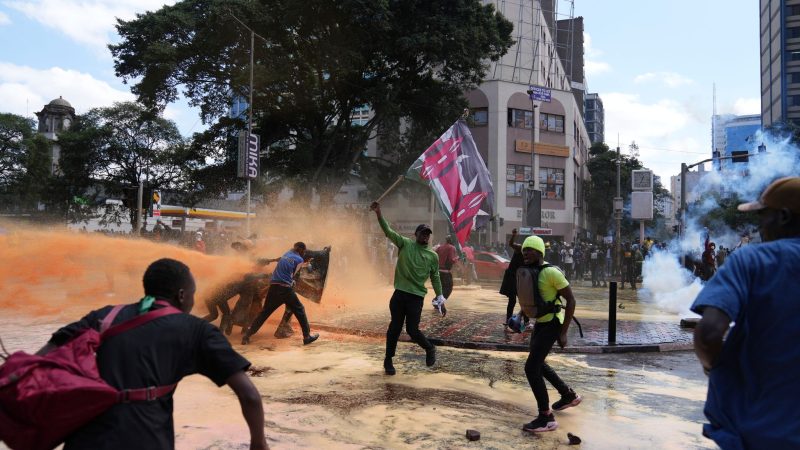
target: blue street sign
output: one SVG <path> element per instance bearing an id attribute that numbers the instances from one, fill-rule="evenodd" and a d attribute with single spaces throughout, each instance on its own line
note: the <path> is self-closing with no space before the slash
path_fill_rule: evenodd
<path id="1" fill-rule="evenodd" d="M 550 102 L 551 100 L 551 89 L 535 86 L 530 86 L 531 93 L 530 95 L 530 99 L 535 101 Z"/>

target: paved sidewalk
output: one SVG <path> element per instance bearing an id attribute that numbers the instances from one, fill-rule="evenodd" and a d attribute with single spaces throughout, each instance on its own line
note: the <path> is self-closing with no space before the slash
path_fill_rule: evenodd
<path id="1" fill-rule="evenodd" d="M 587 353 L 643 352 L 686 350 L 692 349 L 692 331 L 680 328 L 680 317 L 660 310 L 655 306 L 639 302 L 633 290 L 620 291 L 618 298 L 618 312 L 616 344 L 608 345 L 608 288 L 595 288 L 572 284 L 578 304 L 576 315 L 582 326 L 583 338 L 579 334 L 578 328 L 574 322 L 570 328 L 569 344 L 564 350 L 555 345 L 554 352 Z M 448 315 L 442 319 L 428 303 L 424 308 L 420 327 L 433 344 L 465 348 L 516 351 L 528 351 L 530 331 L 520 334 L 507 331 L 504 326 L 506 299 L 490 288 L 480 289 L 456 289 L 448 304 Z M 377 337 L 384 337 L 390 318 L 388 307 L 384 310 L 337 315 L 313 322 L 312 328 L 341 333 Z M 408 334 L 402 333 L 401 340 L 409 341 Z"/>

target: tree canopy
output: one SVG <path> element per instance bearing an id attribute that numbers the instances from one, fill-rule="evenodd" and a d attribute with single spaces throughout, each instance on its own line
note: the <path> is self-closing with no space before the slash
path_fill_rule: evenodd
<path id="1" fill-rule="evenodd" d="M 593 155 L 587 165 L 591 178 L 587 190 L 588 210 L 591 223 L 590 227 L 595 234 L 606 235 L 611 230 L 614 214 L 612 203 L 616 193 L 617 152 L 609 150 L 608 146 L 603 143 L 594 143 L 589 151 Z M 632 170 L 639 170 L 644 168 L 641 162 L 634 156 L 620 154 L 620 189 L 623 200 L 629 199 L 632 191 L 631 174 Z M 630 218 L 630 214 L 624 214 L 621 232 L 623 236 L 632 234 L 639 227 Z M 656 180 L 653 191 L 655 204 L 669 196 L 669 192 Z M 662 217 L 657 211 L 655 217 Z"/>
<path id="2" fill-rule="evenodd" d="M 406 151 L 421 152 L 426 147 L 405 148 L 419 136 L 424 136 L 427 145 L 456 119 L 466 104 L 463 93 L 481 83 L 487 68 L 486 61 L 499 59 L 512 43 L 512 24 L 480 0 L 410 1 L 367 0 L 185 0 L 116 25 L 122 41 L 110 46 L 117 75 L 133 83 L 132 90 L 147 108 L 160 108 L 184 95 L 191 105 L 199 107 L 203 122 L 213 124 L 197 141 L 194 152 L 222 156 L 213 167 L 206 168 L 205 175 L 227 173 L 234 182 L 232 130 L 244 128 L 244 117 L 225 118 L 235 97 L 248 98 L 250 34 L 245 25 L 255 32 L 253 108 L 255 132 L 262 137 L 262 150 L 270 148 L 261 166 L 271 169 L 271 178 L 303 180 L 303 184 L 332 195 L 356 167 L 375 163 L 364 157 L 366 142 L 380 133 L 387 135 L 398 129 L 410 130 L 405 141 L 386 141 L 390 162 L 398 163 Z M 230 185 L 206 176 L 201 185 L 222 190 Z M 354 121 L 353 111 L 368 106 L 370 115 Z"/>
<path id="3" fill-rule="evenodd" d="M 12 207 L 17 210 L 25 210 L 33 208 L 37 200 L 41 198 L 49 182 L 51 169 L 51 144 L 49 140 L 35 131 L 35 122 L 31 119 L 8 113 L 0 113 L 0 190 L 3 194 L 4 207 Z"/>
<path id="4" fill-rule="evenodd" d="M 189 187 L 191 171 L 201 165 L 203 161 L 191 154 L 174 123 L 150 112 L 139 104 L 124 102 L 108 107 L 96 108 L 78 117 L 74 126 L 59 135 L 59 142 L 62 147 L 61 168 L 58 181 L 68 202 L 74 195 L 83 195 L 90 191 L 94 197 L 130 197 L 141 180 L 150 189 L 185 189 Z M 135 217 L 135 208 L 128 212 Z"/>

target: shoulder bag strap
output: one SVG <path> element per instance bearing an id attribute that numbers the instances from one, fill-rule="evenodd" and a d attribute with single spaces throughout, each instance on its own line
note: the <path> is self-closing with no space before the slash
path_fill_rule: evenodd
<path id="1" fill-rule="evenodd" d="M 167 315 L 180 314 L 181 311 L 171 306 L 167 306 L 156 310 L 153 310 L 117 325 L 110 328 L 101 334 L 101 338 L 104 340 L 149 322 L 153 320 Z"/>
<path id="2" fill-rule="evenodd" d="M 121 310 L 125 305 L 115 305 L 112 309 L 104 318 L 101 323 L 100 329 L 100 333 L 103 333 L 110 328 L 115 318 Z"/>

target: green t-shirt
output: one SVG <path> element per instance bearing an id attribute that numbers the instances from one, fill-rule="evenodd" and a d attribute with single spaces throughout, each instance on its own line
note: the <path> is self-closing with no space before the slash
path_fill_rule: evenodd
<path id="1" fill-rule="evenodd" d="M 569 283 L 561 270 L 556 267 L 552 266 L 542 270 L 539 277 L 538 284 L 539 291 L 544 301 L 549 302 L 555 301 L 558 291 L 570 285 Z M 554 318 L 552 313 L 538 318 L 536 322 L 549 322 Z M 557 314 L 559 322 L 563 324 L 565 317 L 565 308 L 562 308 Z M 565 302 L 562 298 L 560 301 Z M 561 306 L 567 306 L 565 304 Z"/>
<path id="2" fill-rule="evenodd" d="M 378 222 L 385 234 L 399 249 L 397 266 L 395 270 L 394 285 L 395 289 L 423 297 L 428 293 L 424 283 L 429 276 L 436 296 L 441 295 L 442 289 L 439 271 L 439 264 L 438 255 L 428 247 L 420 245 L 416 241 L 400 235 L 390 228 L 385 219 L 381 218 Z"/>

